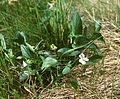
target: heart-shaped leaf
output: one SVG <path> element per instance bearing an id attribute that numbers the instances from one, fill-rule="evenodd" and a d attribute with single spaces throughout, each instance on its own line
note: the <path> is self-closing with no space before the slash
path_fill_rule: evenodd
<path id="1" fill-rule="evenodd" d="M 21 48 L 22 56 L 25 58 L 30 58 L 31 56 L 29 49 L 28 50 L 27 46 L 22 45 L 20 46 Z"/>
<path id="2" fill-rule="evenodd" d="M 41 69 L 42 70 L 44 71 L 45 70 L 49 68 L 49 67 L 53 67 L 57 66 L 58 62 L 55 58 L 49 57 L 47 57 L 43 62 Z"/>

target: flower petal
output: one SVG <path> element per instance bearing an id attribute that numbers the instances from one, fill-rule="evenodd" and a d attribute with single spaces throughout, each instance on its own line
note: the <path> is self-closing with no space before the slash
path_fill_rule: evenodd
<path id="1" fill-rule="evenodd" d="M 85 56 L 82 52 L 79 56 L 81 59 L 85 57 Z"/>
<path id="2" fill-rule="evenodd" d="M 87 62 L 82 59 L 79 59 L 79 62 L 83 65 L 87 64 L 85 63 Z"/>
<path id="3" fill-rule="evenodd" d="M 85 61 L 89 61 L 90 60 L 86 57 L 82 59 Z"/>

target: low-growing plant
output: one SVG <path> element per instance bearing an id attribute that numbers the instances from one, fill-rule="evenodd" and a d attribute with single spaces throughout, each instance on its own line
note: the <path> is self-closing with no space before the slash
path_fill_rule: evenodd
<path id="1" fill-rule="evenodd" d="M 14 39 L 14 49 L 7 49 L 5 42 L 4 37 L 1 33 L 0 36 L 0 49 L 1 53 L 0 53 L 4 58 L 8 64 L 3 67 L 10 66 L 5 70 L 9 70 L 9 68 L 14 68 L 14 69 L 19 77 L 20 84 L 23 82 L 27 83 L 28 79 L 33 79 L 31 80 L 37 79 L 37 81 L 42 88 L 46 86 L 47 85 L 51 84 L 55 81 L 60 80 L 60 78 L 67 74 L 69 74 L 73 68 L 73 67 L 77 66 L 81 63 L 84 73 L 88 65 L 95 65 L 101 58 L 102 60 L 102 55 L 100 50 L 98 46 L 97 46 L 95 42 L 96 40 L 104 42 L 104 40 L 102 36 L 99 32 L 100 32 L 101 26 L 100 21 L 96 21 L 91 24 L 92 23 L 85 24 L 83 18 L 76 9 L 72 10 L 72 11 L 67 8 L 67 3 L 63 0 L 56 0 L 58 1 L 54 3 L 52 7 L 51 6 L 45 16 L 41 19 L 41 25 L 40 25 L 43 31 L 44 35 L 40 35 L 41 39 L 42 38 L 38 44 L 34 45 L 34 46 L 30 44 L 28 39 L 26 33 L 18 31 Z M 8 77 L 11 83 L 12 83 L 11 78 Z M 0 68 L 2 69 L 2 62 Z M 11 72 L 9 72 L 9 77 L 11 74 Z M 74 82 L 73 81 L 72 86 L 74 86 Z M 75 84 L 75 88 L 77 88 L 76 86 Z"/>
<path id="2" fill-rule="evenodd" d="M 69 47 L 63 46 L 63 48 L 57 49 L 57 48 L 54 44 L 50 46 L 52 48 L 50 48 L 51 50 L 48 49 L 44 50 L 44 45 L 45 45 L 41 40 L 36 46 L 32 46 L 27 42 L 26 35 L 22 32 L 17 32 L 15 40 L 15 44 L 19 49 L 20 50 L 16 51 L 15 55 L 12 54 L 12 50 L 10 48 L 7 53 L 6 50 L 6 46 L 4 42 L 3 43 L 1 42 L 1 45 L 3 49 L 2 51 L 6 57 L 7 57 L 9 62 L 14 66 L 15 66 L 16 62 L 15 64 L 12 60 L 13 57 L 15 57 L 16 61 L 22 60 L 21 66 L 22 70 L 20 74 L 20 81 L 24 81 L 25 79 L 31 75 L 35 75 L 38 74 L 42 76 L 43 74 L 43 79 L 47 77 L 44 77 L 45 76 L 49 77 L 48 76 L 48 74 L 52 74 L 51 75 L 49 79 L 52 79 L 54 74 L 54 76 L 58 76 L 66 74 L 70 72 L 71 68 L 78 64 L 79 64 L 78 59 L 79 59 L 78 55 L 81 53 L 84 53 L 88 51 L 91 52 L 89 56 L 89 63 L 88 61 L 86 65 L 91 64 L 95 64 L 97 61 L 97 59 L 101 59 L 102 57 L 100 53 L 100 51 L 96 44 L 93 42 L 96 40 L 100 40 L 104 41 L 101 34 L 99 33 L 100 27 L 100 23 L 96 22 L 95 27 L 94 33 L 89 33 L 89 35 L 87 31 L 87 27 L 83 27 L 82 21 L 80 16 L 78 12 L 75 12 L 72 17 L 71 22 L 72 31 L 71 32 L 69 37 L 67 38 L 71 40 L 72 41 L 68 44 L 72 46 Z M 3 36 L 1 34 L 1 41 L 2 41 Z M 84 55 L 81 56 L 84 58 Z"/>

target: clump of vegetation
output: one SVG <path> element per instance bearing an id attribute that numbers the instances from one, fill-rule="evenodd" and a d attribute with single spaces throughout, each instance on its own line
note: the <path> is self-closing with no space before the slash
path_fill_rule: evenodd
<path id="1" fill-rule="evenodd" d="M 14 36 L 10 43 L 6 44 L 3 34 L 0 34 L 0 73 L 1 71 L 0 80 L 1 78 L 0 87 L 0 96 L 4 96 L 2 97 L 5 98 L 9 96 L 19 97 L 23 92 L 24 94 L 24 90 L 28 91 L 33 94 L 36 88 L 36 93 L 41 89 L 52 84 L 52 83 L 56 81 L 60 81 L 61 78 L 66 75 L 71 71 L 73 67 L 77 66 L 82 63 L 83 71 L 84 73 L 88 65 L 92 65 L 94 66 L 101 58 L 102 60 L 102 54 L 99 48 L 96 44 L 95 41 L 100 41 L 104 42 L 104 40 L 102 36 L 99 32 L 101 28 L 101 26 L 100 21 L 96 21 L 92 23 L 91 22 L 86 24 L 84 21 L 83 17 L 81 17 L 79 13 L 76 9 L 70 8 L 67 6 L 72 6 L 68 3 L 64 1 L 66 0 L 58 0 L 54 2 L 49 3 L 46 1 L 41 1 L 43 5 L 44 4 L 43 8 L 39 8 L 39 4 L 37 0 L 36 3 L 31 0 L 32 1 L 27 1 L 24 3 L 28 3 L 27 7 L 22 5 L 23 1 L 19 1 L 18 6 L 20 10 L 23 7 L 27 8 L 29 4 L 35 3 L 35 7 L 33 10 L 31 5 L 31 12 L 28 12 L 28 14 L 32 13 L 32 16 L 26 16 L 27 20 L 30 19 L 30 21 L 34 21 L 35 23 L 34 24 L 30 24 L 29 21 L 23 24 L 27 25 L 37 25 L 37 29 L 41 30 L 37 34 L 37 38 L 39 38 L 39 42 L 37 43 L 33 41 L 35 40 L 30 41 L 32 37 L 30 33 L 26 33 L 23 31 L 18 31 L 16 30 L 21 30 L 21 24 L 16 24 L 18 29 L 13 30 L 17 31 Z M 27 87 L 32 87 L 34 89 L 32 93 Z M 34 34 L 34 27 L 32 31 L 32 29 L 29 31 Z M 23 14 L 22 16 L 23 20 L 25 19 Z M 3 83 L 5 79 L 6 83 Z M 22 17 L 18 15 L 17 17 Z M 29 29 L 32 28 L 33 27 L 29 27 Z M 3 15 L 5 14 L 2 11 Z M 37 84 L 34 86 L 32 85 Z M 41 13 L 44 12 L 44 14 Z M 11 22 L 10 21 L 9 26 Z M 10 46 L 11 48 L 8 47 Z M 87 57 L 84 56 L 86 55 Z"/>

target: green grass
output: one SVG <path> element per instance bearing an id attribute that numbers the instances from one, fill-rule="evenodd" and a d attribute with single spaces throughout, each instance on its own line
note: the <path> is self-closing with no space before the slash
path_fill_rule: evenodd
<path id="1" fill-rule="evenodd" d="M 13 37 L 14 34 L 15 36 L 16 31 L 23 31 L 29 33 L 30 35 L 33 39 L 33 41 L 37 41 L 39 37 L 39 36 L 41 33 L 42 32 L 39 26 L 40 26 L 41 18 L 45 13 L 44 9 L 44 5 L 46 5 L 45 2 L 40 2 L 40 4 L 38 0 L 38 2 L 34 0 L 28 1 L 30 0 L 18 0 L 18 2 L 14 2 L 13 5 L 8 4 L 8 2 L 7 1 L 3 3 L 2 2 L 1 0 L 0 8 L 1 10 L 0 17 L 1 21 L 0 19 L 1 25 L 0 23 L 1 32 L 3 29 L 4 34 L 9 35 L 7 36 Z"/>

